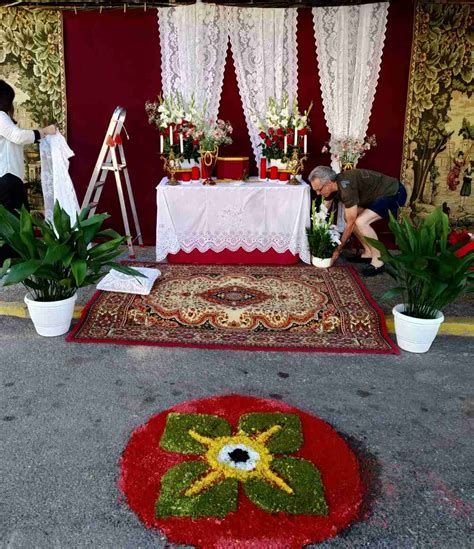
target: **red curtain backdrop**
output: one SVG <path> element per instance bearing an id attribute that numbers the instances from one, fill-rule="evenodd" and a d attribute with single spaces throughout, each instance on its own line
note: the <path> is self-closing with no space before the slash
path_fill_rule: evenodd
<path id="1" fill-rule="evenodd" d="M 147 121 L 144 109 L 144 101 L 156 98 L 161 89 L 159 37 L 156 10 L 103 11 L 64 12 L 64 24 L 68 113 L 68 141 L 76 156 L 71 163 L 71 174 L 81 202 L 92 173 L 113 110 L 119 105 L 127 109 L 126 127 L 131 140 L 124 139 L 124 146 L 145 244 L 155 243 L 156 210 L 155 187 L 164 175 L 158 152 L 158 133 Z M 393 3 L 389 9 L 387 31 L 380 76 L 368 132 L 376 134 L 378 145 L 361 160 L 360 166 L 375 169 L 394 176 L 400 174 L 405 109 L 411 49 L 413 18 L 413 3 L 409 1 Z M 308 144 L 310 154 L 306 167 L 306 174 L 317 164 L 329 164 L 329 157 L 319 151 L 329 137 L 324 118 L 318 75 L 312 16 L 310 8 L 302 8 L 298 15 L 299 103 L 301 109 L 306 108 L 312 100 L 311 131 Z M 234 128 L 234 143 L 220 152 L 227 156 L 249 156 L 251 160 L 251 173 L 257 174 L 237 85 L 235 72 L 229 45 L 220 112 L 220 116 L 230 121 Z M 124 232 L 113 179 L 110 175 L 98 209 L 112 213 L 112 226 Z"/>

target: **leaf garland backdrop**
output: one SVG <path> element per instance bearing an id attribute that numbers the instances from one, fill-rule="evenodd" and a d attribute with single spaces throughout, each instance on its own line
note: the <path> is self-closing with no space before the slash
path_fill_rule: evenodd
<path id="1" fill-rule="evenodd" d="M 472 125 L 474 121 L 473 80 L 474 8 L 465 3 L 453 4 L 418 3 L 416 7 L 412 56 L 407 106 L 402 171 L 402 180 L 406 180 L 411 190 L 410 204 L 422 218 L 436 207 L 444 205 L 445 212 L 449 214 L 452 223 L 474 224 L 474 202 L 471 192 L 471 175 L 469 169 L 474 156 Z"/>
<path id="2" fill-rule="evenodd" d="M 21 128 L 38 128 L 54 122 L 65 135 L 67 123 L 62 16 L 59 10 L 33 10 L 11 7 L 0 8 L 0 78 L 6 80 L 15 90 L 15 118 Z M 25 180 L 35 195 L 40 193 L 40 169 L 38 145 L 30 145 L 25 148 Z M 39 203 L 31 206 L 42 209 L 42 199 Z"/>

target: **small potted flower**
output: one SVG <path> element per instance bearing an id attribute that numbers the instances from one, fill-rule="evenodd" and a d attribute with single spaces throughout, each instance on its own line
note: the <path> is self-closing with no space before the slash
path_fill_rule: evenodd
<path id="1" fill-rule="evenodd" d="M 321 152 L 326 153 L 330 152 L 332 157 L 339 162 L 342 171 L 350 170 L 356 167 L 358 162 L 365 154 L 369 150 L 377 145 L 375 135 L 373 135 L 362 139 L 358 139 L 350 137 L 341 139 L 332 139 L 324 145 Z"/>
<path id="2" fill-rule="evenodd" d="M 217 160 L 220 146 L 232 144 L 232 140 L 231 136 L 233 129 L 230 122 L 219 119 L 214 123 L 204 124 L 201 130 L 202 135 L 200 139 L 199 145 L 201 160 L 201 175 L 205 183 L 212 183 L 211 176 Z"/>
<path id="3" fill-rule="evenodd" d="M 330 266 L 333 253 L 340 243 L 340 234 L 337 229 L 337 227 L 333 224 L 334 212 L 328 213 L 328 209 L 323 201 L 318 209 L 316 205 L 316 200 L 313 200 L 312 206 L 311 227 L 307 229 L 307 233 L 308 241 L 312 258 L 312 264 L 319 268 L 327 268 Z"/>

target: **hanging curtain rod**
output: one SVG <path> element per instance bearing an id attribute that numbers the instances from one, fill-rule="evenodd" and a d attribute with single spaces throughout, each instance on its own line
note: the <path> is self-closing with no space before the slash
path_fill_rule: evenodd
<path id="1" fill-rule="evenodd" d="M 74 0 L 70 1 L 42 0 L 8 0 L 6 1 L 0 1 L 0 7 L 17 7 L 50 8 L 82 10 L 105 8 L 124 8 L 172 7 L 195 4 L 197 0 L 131 0 L 125 1 L 115 0 Z M 200 0 L 207 3 L 245 7 L 314 7 L 323 6 L 356 5 L 375 3 L 381 0 L 278 0 L 274 1 L 266 0 L 256 0 L 238 1 Z M 385 0 L 390 2 L 407 1 L 415 1 L 413 0 Z"/>

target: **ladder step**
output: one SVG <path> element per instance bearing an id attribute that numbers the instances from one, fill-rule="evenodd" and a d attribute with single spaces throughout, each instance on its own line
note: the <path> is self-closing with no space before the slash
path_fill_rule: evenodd
<path id="1" fill-rule="evenodd" d="M 94 186 L 94 190 L 102 187 L 105 185 L 105 181 L 101 182 L 97 182 Z"/>
<path id="2" fill-rule="evenodd" d="M 115 170 L 115 167 L 110 163 L 104 163 L 101 168 L 101 170 L 111 170 L 111 171 Z M 124 170 L 122 169 L 126 168 L 126 164 L 122 163 L 124 164 L 118 164 L 118 166 L 117 166 L 119 170 Z"/>

